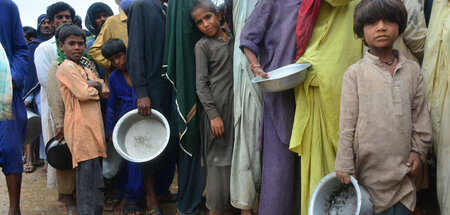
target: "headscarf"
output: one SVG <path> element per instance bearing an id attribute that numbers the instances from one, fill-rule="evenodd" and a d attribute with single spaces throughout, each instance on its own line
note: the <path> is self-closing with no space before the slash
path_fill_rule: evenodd
<path id="1" fill-rule="evenodd" d="M 38 43 L 43 42 L 47 40 L 49 39 L 47 38 L 45 38 L 44 35 L 43 36 L 40 30 L 40 27 L 44 19 L 47 19 L 47 15 L 46 14 L 42 14 L 38 17 L 37 24 L 38 37 L 36 39 Z"/>
<path id="2" fill-rule="evenodd" d="M 299 9 L 299 13 L 297 21 L 296 32 L 296 36 L 297 50 L 296 59 L 299 59 L 306 49 L 310 39 L 316 23 L 319 13 L 320 7 L 322 0 L 303 0 Z"/>
<path id="3" fill-rule="evenodd" d="M 95 2 L 97 3 L 92 4 L 88 9 L 85 20 L 85 25 L 88 30 L 93 34 L 96 36 L 99 34 L 101 29 L 97 29 L 97 26 L 95 20 L 95 16 L 100 13 L 105 13 L 110 16 L 114 15 L 113 11 L 112 10 L 109 6 L 104 3 L 100 2 Z"/>

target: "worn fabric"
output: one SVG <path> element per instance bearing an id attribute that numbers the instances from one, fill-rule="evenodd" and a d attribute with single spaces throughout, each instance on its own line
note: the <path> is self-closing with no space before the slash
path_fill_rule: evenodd
<path id="1" fill-rule="evenodd" d="M 246 210 L 253 209 L 256 205 L 261 182 L 261 153 L 257 148 L 258 132 L 260 128 L 260 122 L 262 106 L 262 93 L 257 84 L 250 83 L 253 76 L 248 61 L 239 47 L 240 43 L 240 36 L 246 20 L 253 10 L 257 0 L 234 0 L 233 5 L 234 15 L 233 13 L 235 38 L 233 68 L 234 118 L 234 145 L 231 169 L 230 192 L 231 205 L 237 208 Z"/>
<path id="2" fill-rule="evenodd" d="M 54 131 L 48 126 L 49 122 L 53 125 L 50 113 L 51 111 L 48 104 L 47 95 L 47 77 L 49 69 L 53 61 L 55 61 L 58 56 L 56 48 L 56 41 L 55 37 L 54 37 L 44 42 L 43 42 L 36 48 L 34 61 L 36 67 L 36 71 L 41 89 L 40 88 L 41 104 L 41 124 L 43 141 L 46 143 L 54 136 Z"/>
<path id="3" fill-rule="evenodd" d="M 414 151 L 420 154 L 422 162 L 426 162 L 425 157 L 431 144 L 432 135 L 431 122 L 425 97 L 423 77 L 418 64 L 400 55 L 393 77 L 376 56 L 367 52 L 364 58 L 348 68 L 344 76 L 342 86 L 340 122 L 339 148 L 336 157 L 335 170 L 341 172 L 356 173 L 358 181 L 367 188 L 373 200 L 375 213 L 382 212 L 400 201 L 410 210 L 414 210 L 416 199 L 414 180 L 409 175 L 411 168 L 406 165 L 410 152 Z"/>
<path id="4" fill-rule="evenodd" d="M 386 210 L 382 212 L 374 214 L 377 215 L 408 215 L 412 212 L 401 203 L 399 201 L 398 203 Z"/>
<path id="5" fill-rule="evenodd" d="M 234 39 L 230 32 L 226 31 L 227 41 L 222 40 L 220 37 L 209 37 L 205 36 L 195 45 L 196 79 L 196 84 L 197 94 L 203 108 L 201 112 L 201 128 L 200 128 L 202 140 L 203 154 L 204 161 L 211 166 L 226 166 L 231 165 L 234 138 L 233 119 L 233 77 L 232 73 L 233 69 L 233 61 Z M 224 133 L 223 137 L 214 137 L 211 127 L 211 120 L 220 117 L 224 125 Z"/>
<path id="6" fill-rule="evenodd" d="M 306 50 L 297 62 L 311 62 L 311 66 L 304 82 L 295 88 L 296 92 L 296 109 L 290 144 L 290 149 L 302 156 L 301 161 L 301 196 L 302 214 L 307 214 L 309 200 L 318 182 L 325 176 L 333 171 L 338 142 L 339 122 L 339 109 L 341 86 L 341 81 L 346 68 L 362 58 L 362 41 L 354 36 L 353 29 L 353 19 L 354 9 L 358 1 L 346 0 L 327 0 L 322 2 L 315 28 Z"/>
<path id="7" fill-rule="evenodd" d="M 14 119 L 13 111 L 12 107 L 13 99 L 13 87 L 10 67 L 8 59 L 8 57 L 5 52 L 1 43 L 0 45 L 0 87 L 1 85 L 0 92 L 0 119 L 1 121 L 6 120 L 10 120 Z"/>
<path id="8" fill-rule="evenodd" d="M 129 161 L 123 160 L 123 165 L 121 169 L 115 177 L 115 186 L 114 186 L 116 197 L 120 198 L 126 198 L 126 200 L 132 201 L 137 204 L 143 200 L 145 196 L 145 190 L 144 185 L 142 179 L 141 165 L 138 163 L 134 163 Z"/>
<path id="9" fill-rule="evenodd" d="M 300 58 L 300 57 L 305 51 L 307 47 L 319 15 L 320 8 L 322 1 L 320 0 L 302 0 L 302 3 L 299 9 L 296 30 L 296 42 L 297 46 L 296 59 Z"/>
<path id="10" fill-rule="evenodd" d="M 76 179 L 76 169 L 72 169 L 68 170 L 56 170 L 56 179 L 57 189 L 58 193 L 63 194 L 71 195 L 75 191 Z"/>
<path id="11" fill-rule="evenodd" d="M 192 6 L 197 0 L 171 0 L 168 9 L 166 25 L 166 30 L 162 73 L 165 78 L 169 79 L 171 83 L 176 91 L 176 103 L 178 115 L 177 119 L 178 125 L 178 131 L 180 139 L 180 145 L 183 150 L 191 156 L 196 147 L 199 147 L 200 140 L 199 125 L 198 103 L 195 85 L 195 63 L 194 46 L 202 36 L 201 32 L 193 24 L 190 12 Z"/>
<path id="12" fill-rule="evenodd" d="M 422 67 L 422 71 L 424 75 L 426 95 L 430 109 L 433 129 L 433 146 L 437 161 L 437 197 L 439 204 L 441 214 L 450 214 L 450 145 L 450 95 L 449 91 L 450 71 L 449 63 L 450 55 L 450 2 L 447 0 L 435 0 L 430 18 L 428 35 L 425 46 L 425 55 Z"/>
<path id="13" fill-rule="evenodd" d="M 106 69 L 105 77 L 109 77 L 109 75 L 114 69 L 111 65 L 110 61 L 108 59 L 104 58 L 101 52 L 101 49 L 106 42 L 110 39 L 117 38 L 122 40 L 126 46 L 128 45 L 127 22 L 127 17 L 123 11 L 120 11 L 119 15 L 115 15 L 108 18 L 103 25 L 99 34 L 97 35 L 94 43 L 89 50 L 89 55 L 97 64 Z"/>
<path id="14" fill-rule="evenodd" d="M 101 215 L 103 211 L 104 198 L 104 194 L 101 190 L 104 186 L 104 179 L 102 173 L 101 166 L 99 158 L 95 158 L 84 161 L 79 162 L 76 169 L 76 186 L 77 206 L 78 214 L 83 215 Z"/>
<path id="15" fill-rule="evenodd" d="M 3 17 L 8 17 L 8 19 L 0 19 L 0 43 L 8 59 L 11 78 L 15 85 L 12 90 L 12 113 L 14 116 L 14 120 L 10 120 L 0 121 L 0 165 L 5 175 L 12 173 L 19 174 L 23 172 L 23 164 L 21 160 L 21 150 L 22 144 L 25 138 L 27 127 L 27 119 L 25 107 L 22 98 L 23 83 L 26 75 L 27 59 L 29 51 L 24 37 L 18 9 L 14 2 L 7 0 L 0 0 L 0 12 Z M 1 61 L 2 67 L 7 66 L 4 59 Z"/>
<path id="16" fill-rule="evenodd" d="M 101 2 L 98 2 L 94 3 L 88 8 L 85 19 L 85 25 L 88 30 L 94 35 L 97 36 L 100 32 L 101 29 L 98 29 L 97 25 L 95 21 L 96 15 L 103 13 L 107 14 L 109 16 L 113 16 L 114 14 L 112 10 L 107 4 Z"/>
<path id="17" fill-rule="evenodd" d="M 49 124 L 49 127 L 53 127 L 52 130 L 56 131 L 56 129 L 65 127 L 64 126 L 64 120 L 65 108 L 64 103 L 61 92 L 59 89 L 59 82 L 57 78 L 56 77 L 56 72 L 60 64 L 58 61 L 53 61 L 53 62 L 49 69 L 47 77 L 48 82 L 47 89 L 47 99 L 53 121 L 53 124 Z"/>
<path id="18" fill-rule="evenodd" d="M 72 155 L 73 167 L 75 168 L 79 162 L 94 159 L 100 157 L 106 157 L 106 152 L 104 128 L 100 108 L 99 96 L 106 98 L 109 94 L 109 90 L 104 81 L 98 78 L 88 69 L 81 66 L 70 60 L 65 60 L 58 68 L 56 75 L 59 82 L 61 92 L 65 106 L 64 127 L 64 135 Z M 102 84 L 101 93 L 92 87 L 88 87 L 86 81 L 88 78 Z"/>
<path id="19" fill-rule="evenodd" d="M 196 147 L 191 156 L 186 153 L 180 148 L 178 151 L 177 163 L 178 171 L 178 183 L 177 206 L 177 212 L 181 215 L 196 214 L 198 211 L 198 207 L 202 201 L 202 195 L 204 191 L 206 182 L 205 168 L 201 166 L 201 147 Z"/>
<path id="20" fill-rule="evenodd" d="M 297 155 L 288 150 L 288 146 L 291 134 L 295 108 L 294 91 L 291 90 L 275 93 L 264 93 L 263 106 L 260 129 L 258 140 L 262 147 L 263 164 L 262 168 L 261 191 L 258 213 L 263 214 L 294 214 L 295 209 L 299 203 L 298 195 L 300 191 L 295 189 L 295 164 Z M 248 18 L 240 37 L 240 48 L 246 47 L 259 57 L 261 65 L 264 71 L 269 72 L 282 66 L 288 65 L 294 61 L 296 51 L 295 32 L 296 22 L 301 1 L 297 0 L 280 1 L 260 0 L 255 6 L 254 10 Z"/>
<path id="21" fill-rule="evenodd" d="M 222 214 L 227 210 L 231 209 L 230 202 L 230 175 L 231 167 L 230 165 L 226 166 L 212 166 L 206 165 L 207 178 L 206 183 L 206 205 L 207 209 L 215 214 Z"/>

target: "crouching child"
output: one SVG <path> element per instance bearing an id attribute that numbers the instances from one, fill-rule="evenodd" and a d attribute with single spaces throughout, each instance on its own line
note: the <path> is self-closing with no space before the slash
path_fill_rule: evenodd
<path id="1" fill-rule="evenodd" d="M 59 86 L 65 106 L 64 127 L 64 135 L 72 154 L 73 167 L 76 168 L 76 185 L 77 207 L 79 214 L 102 214 L 104 197 L 103 193 L 100 189 L 104 186 L 104 181 L 101 168 L 100 157 L 106 157 L 106 153 L 104 127 L 100 107 L 100 97 L 107 98 L 109 94 L 109 90 L 104 81 L 96 77 L 91 70 L 80 62 L 86 47 L 86 36 L 83 30 L 76 26 L 68 26 L 61 31 L 59 37 L 59 47 L 65 53 L 66 57 L 64 61 L 58 68 L 56 76 L 59 81 Z"/>
<path id="2" fill-rule="evenodd" d="M 399 35 L 405 30 L 407 22 L 407 13 L 402 0 L 362 0 L 356 7 L 354 17 L 354 30 L 356 35 L 363 40 L 369 48 L 362 59 L 348 68 L 343 78 L 340 113 L 340 130 L 338 150 L 335 165 L 336 174 L 339 180 L 344 183 L 350 183 L 349 175 L 354 175 L 360 184 L 366 186 L 373 200 L 375 214 L 392 215 L 407 215 L 414 209 L 416 201 L 416 192 L 413 178 L 425 160 L 426 152 L 431 145 L 432 133 L 430 118 L 425 98 L 423 77 L 418 64 L 400 55 L 398 51 L 391 48 Z"/>

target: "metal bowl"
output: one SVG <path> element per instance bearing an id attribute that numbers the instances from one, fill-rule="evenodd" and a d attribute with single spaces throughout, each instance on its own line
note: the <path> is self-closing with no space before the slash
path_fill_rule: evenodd
<path id="1" fill-rule="evenodd" d="M 28 122 L 26 137 L 25 142 L 24 140 L 23 144 L 29 144 L 33 142 L 39 138 L 41 134 L 41 117 L 33 112 L 30 108 L 27 107 L 26 109 Z"/>
<path id="2" fill-rule="evenodd" d="M 357 215 L 373 215 L 373 203 L 369 193 L 363 186 L 359 185 L 357 181 L 350 175 L 351 184 L 346 186 L 337 179 L 335 171 L 334 172 L 324 177 L 318 184 L 315 189 L 310 200 L 308 212 L 308 215 L 330 215 L 334 214 Z"/>
<path id="3" fill-rule="evenodd" d="M 127 113 L 120 118 L 115 127 L 113 133 L 113 143 L 114 147 L 121 157 L 129 161 L 138 163 L 150 161 L 163 152 L 169 141 L 170 135 L 170 128 L 168 123 L 164 116 L 159 112 L 153 109 L 151 116 L 145 116 L 139 115 L 137 109 L 135 109 Z"/>
<path id="4" fill-rule="evenodd" d="M 256 83 L 260 86 L 263 91 L 268 92 L 280 92 L 289 89 L 293 88 L 298 85 L 302 83 L 305 79 L 308 71 L 308 69 L 311 65 L 311 63 L 294 63 L 277 69 L 270 72 L 268 72 L 269 78 L 267 79 L 260 76 L 253 78 L 251 82 Z"/>

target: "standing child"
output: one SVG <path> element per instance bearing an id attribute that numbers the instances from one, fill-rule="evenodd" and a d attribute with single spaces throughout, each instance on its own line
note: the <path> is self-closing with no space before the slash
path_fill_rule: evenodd
<path id="1" fill-rule="evenodd" d="M 64 136 L 72 154 L 73 166 L 76 170 L 76 187 L 77 205 L 78 213 L 82 215 L 87 214 L 102 214 L 104 197 L 101 189 L 104 184 L 100 161 L 100 157 L 106 157 L 105 137 L 99 99 L 108 97 L 109 91 L 103 80 L 98 78 L 87 68 L 81 62 L 81 58 L 85 52 L 86 42 L 86 37 L 84 31 L 74 25 L 64 28 L 59 35 L 59 48 L 64 51 L 66 58 L 56 71 L 56 76 L 59 81 L 61 94 L 65 105 L 64 128 Z"/>
<path id="2" fill-rule="evenodd" d="M 425 155 L 431 143 L 431 123 L 424 93 L 424 84 L 419 65 L 399 54 L 397 50 L 392 49 L 393 44 L 399 35 L 405 31 L 407 12 L 401 0 L 362 0 L 356 7 L 354 17 L 354 30 L 357 36 L 362 39 L 370 47 L 364 58 L 348 68 L 343 79 L 341 102 L 339 144 L 335 166 L 336 174 L 340 181 L 349 184 L 349 174 L 354 175 L 362 185 L 366 186 L 373 200 L 375 214 L 409 214 L 414 208 L 416 201 L 416 196 L 413 178 L 424 161 Z"/>
<path id="3" fill-rule="evenodd" d="M 110 94 L 107 101 L 106 120 L 106 132 L 107 138 L 111 140 L 112 133 L 117 122 L 123 115 L 132 110 L 137 108 L 135 95 L 132 87 L 132 83 L 127 68 L 126 51 L 126 47 L 124 43 L 121 39 L 109 39 L 103 46 L 101 50 L 103 56 L 111 62 L 112 67 L 116 69 L 110 74 L 108 84 L 109 82 Z M 126 214 L 139 214 L 142 212 L 138 205 L 143 200 L 145 193 L 143 184 L 140 164 L 128 161 L 124 161 L 125 163 L 116 177 L 115 189 L 117 197 L 122 199 L 122 205 L 115 211 L 121 213 L 123 209 Z"/>
<path id="4" fill-rule="evenodd" d="M 209 0 L 201 0 L 194 4 L 191 10 L 191 15 L 197 27 L 205 36 L 199 40 L 195 47 L 196 67 L 196 84 L 197 94 L 203 106 L 201 133 L 202 136 L 203 160 L 206 165 L 207 177 L 207 200 L 206 205 L 209 210 L 211 215 L 226 213 L 230 207 L 230 178 L 231 164 L 233 149 L 234 131 L 233 122 L 233 58 L 234 40 L 230 32 L 220 28 L 219 20 L 220 14 L 213 3 Z"/>

